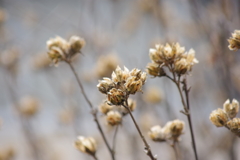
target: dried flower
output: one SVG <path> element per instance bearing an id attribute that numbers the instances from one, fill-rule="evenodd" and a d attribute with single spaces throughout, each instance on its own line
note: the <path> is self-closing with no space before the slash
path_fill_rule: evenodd
<path id="1" fill-rule="evenodd" d="M 99 85 L 98 83 L 97 87 L 101 93 L 107 94 L 107 92 L 109 92 L 114 86 L 114 84 L 110 78 L 102 78 L 104 79 L 100 81 L 99 79 Z"/>
<path id="2" fill-rule="evenodd" d="M 90 155 L 95 156 L 96 150 L 96 143 L 95 139 L 91 137 L 87 137 L 79 136 L 77 140 L 75 142 L 75 147 L 80 151 L 84 153 L 86 153 Z"/>
<path id="3" fill-rule="evenodd" d="M 74 36 L 70 37 L 69 43 L 72 51 L 72 52 L 76 53 L 81 51 L 80 50 L 84 47 L 86 43 L 84 39 L 77 36 Z"/>
<path id="4" fill-rule="evenodd" d="M 227 100 L 226 101 L 223 105 L 224 110 L 227 114 L 230 119 L 234 118 L 237 114 L 239 110 L 239 102 L 235 99 L 232 100 L 232 102 L 231 104 L 229 99 Z"/>
<path id="5" fill-rule="evenodd" d="M 108 102 L 114 105 L 120 105 L 125 101 L 129 94 L 134 94 L 139 91 L 141 91 L 142 86 L 146 81 L 146 73 L 141 71 L 141 70 L 136 69 L 136 68 L 129 72 L 129 71 L 125 66 L 123 71 L 119 66 L 118 66 L 114 72 L 113 71 L 111 79 L 109 78 L 103 78 L 103 80 L 99 81 L 99 83 L 97 86 L 100 92 L 107 94 L 108 98 Z"/>
<path id="6" fill-rule="evenodd" d="M 108 98 L 108 102 L 111 104 L 116 105 L 120 105 L 125 101 L 126 97 L 125 93 L 121 90 L 120 89 L 112 88 L 107 94 Z"/>
<path id="7" fill-rule="evenodd" d="M 32 116 L 36 114 L 39 108 L 39 104 L 38 100 L 34 97 L 30 96 L 27 96 L 23 97 L 20 101 L 19 105 L 20 107 L 20 111 L 23 115 L 28 116 Z"/>
<path id="8" fill-rule="evenodd" d="M 113 125 L 112 126 L 120 124 L 122 120 L 122 115 L 117 111 L 109 111 L 107 114 L 106 119 L 109 125 Z"/>
<path id="9" fill-rule="evenodd" d="M 51 39 L 47 41 L 48 55 L 51 60 L 56 64 L 60 61 L 71 61 L 75 54 L 80 53 L 80 50 L 85 46 L 85 42 L 82 38 L 75 36 L 70 37 L 70 40 L 68 41 L 58 36 L 56 37 Z"/>
<path id="10" fill-rule="evenodd" d="M 157 126 L 153 126 L 148 133 L 149 137 L 154 141 L 159 141 L 159 142 L 167 140 L 166 139 L 167 135 L 165 131 L 165 128 L 161 128 L 158 124 Z"/>
<path id="11" fill-rule="evenodd" d="M 231 36 L 228 40 L 229 43 L 228 48 L 231 50 L 238 51 L 236 50 L 240 49 L 240 30 L 235 30 L 233 34 L 232 32 L 232 38 Z"/>
<path id="12" fill-rule="evenodd" d="M 113 106 L 110 105 L 105 102 L 104 102 L 100 104 L 99 109 L 101 113 L 106 114 L 113 109 Z"/>
<path id="13" fill-rule="evenodd" d="M 240 131 L 240 118 L 233 118 L 233 119 L 227 122 L 227 125 L 229 129 L 233 132 L 236 132 Z"/>
<path id="14" fill-rule="evenodd" d="M 226 124 L 228 120 L 228 116 L 227 115 L 222 109 L 218 108 L 219 109 L 215 110 L 211 113 L 209 118 L 212 123 L 217 127 L 221 127 L 225 125 Z"/>
<path id="15" fill-rule="evenodd" d="M 170 133 L 171 137 L 171 138 L 175 139 L 179 139 L 177 138 L 181 135 L 184 128 L 184 124 L 185 125 L 183 121 L 177 119 L 172 121 L 171 121 L 166 124 L 164 128 L 166 129 L 166 132 Z"/>
<path id="16" fill-rule="evenodd" d="M 170 72 L 174 72 L 178 74 L 179 75 L 185 74 L 191 71 L 194 64 L 198 63 L 198 61 L 195 57 L 195 51 L 192 49 L 189 50 L 189 52 L 185 52 L 185 48 L 180 46 L 179 43 L 173 43 L 172 45 L 166 44 L 165 46 L 161 45 L 155 45 L 155 49 L 150 48 L 149 53 L 150 58 L 152 61 L 152 63 L 148 64 L 147 69 L 148 73 L 154 77 L 159 76 L 165 76 L 166 74 L 163 68 L 165 67 L 169 69 Z"/>
<path id="17" fill-rule="evenodd" d="M 144 96 L 144 100 L 147 102 L 155 104 L 160 102 L 161 100 L 162 102 L 162 98 L 163 96 L 159 89 L 156 88 L 158 87 L 151 86 L 153 87 L 148 87 L 148 88 L 145 92 Z"/>
<path id="18" fill-rule="evenodd" d="M 167 75 L 166 74 L 162 67 L 160 67 L 160 65 L 156 63 L 149 63 L 147 66 L 147 70 L 148 74 L 154 76 L 152 77 L 157 77 L 158 76 L 159 77 Z"/>

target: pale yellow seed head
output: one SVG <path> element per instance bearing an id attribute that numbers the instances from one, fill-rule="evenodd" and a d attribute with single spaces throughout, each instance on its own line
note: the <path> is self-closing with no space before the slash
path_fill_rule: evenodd
<path id="1" fill-rule="evenodd" d="M 107 93 L 108 98 L 108 102 L 111 104 L 116 105 L 121 105 L 124 101 L 126 98 L 126 97 L 123 91 L 119 89 L 113 88 Z"/>
<path id="2" fill-rule="evenodd" d="M 226 123 L 228 124 L 227 125 L 229 129 L 233 132 L 239 132 L 240 130 L 240 118 L 234 118 Z"/>
<path id="3" fill-rule="evenodd" d="M 110 105 L 105 102 L 101 103 L 99 106 L 99 110 L 101 113 L 106 114 L 113 109 L 113 106 Z"/>
<path id="4" fill-rule="evenodd" d="M 237 114 L 239 110 L 239 102 L 236 100 L 234 98 L 231 104 L 229 99 L 227 100 L 226 101 L 223 105 L 224 110 L 227 114 L 230 119 L 234 118 Z"/>

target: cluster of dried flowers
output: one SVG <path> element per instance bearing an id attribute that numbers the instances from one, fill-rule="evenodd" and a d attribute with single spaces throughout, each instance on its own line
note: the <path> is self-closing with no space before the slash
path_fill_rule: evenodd
<path id="1" fill-rule="evenodd" d="M 174 43 L 170 46 L 168 43 L 164 46 L 159 44 L 155 45 L 155 49 L 150 48 L 149 53 L 149 55 L 152 62 L 147 65 L 147 73 L 155 77 L 167 76 L 166 75 L 165 68 L 168 68 L 170 72 L 175 73 L 179 76 L 180 76 L 187 73 L 191 71 L 194 64 L 198 63 L 198 61 L 195 57 L 195 52 L 192 48 L 187 52 L 185 52 L 185 48 L 180 46 L 179 43 Z"/>
<path id="2" fill-rule="evenodd" d="M 79 136 L 77 140 L 75 142 L 75 147 L 80 151 L 84 153 L 86 153 L 94 157 L 95 157 L 96 149 L 97 146 L 96 143 L 95 139 L 91 137 L 87 137 Z"/>
<path id="3" fill-rule="evenodd" d="M 231 104 L 229 98 L 228 101 L 227 99 L 223 105 L 223 109 L 219 108 L 211 113 L 209 118 L 212 123 L 217 127 L 222 127 L 224 126 L 237 135 L 240 136 L 240 118 L 235 118 L 237 114 L 239 111 L 239 103 L 237 100 L 233 99 Z"/>
<path id="4" fill-rule="evenodd" d="M 109 125 L 113 126 L 121 124 L 123 116 L 127 115 L 128 114 L 128 110 L 122 106 L 116 106 L 107 104 L 109 103 L 103 102 L 99 107 L 99 111 L 104 115 L 105 115 L 108 126 Z M 131 111 L 134 111 L 136 107 L 136 101 L 133 100 L 129 98 L 128 101 L 128 105 Z"/>
<path id="5" fill-rule="evenodd" d="M 166 141 L 168 142 L 172 140 L 175 142 L 179 141 L 179 138 L 182 133 L 183 135 L 183 131 L 185 123 L 182 121 L 177 119 L 172 121 L 167 122 L 165 126 L 163 127 L 162 127 L 158 125 L 152 127 L 148 133 L 149 137 L 154 141 L 158 142 L 162 142 Z"/>
<path id="6" fill-rule="evenodd" d="M 228 48 L 231 50 L 238 51 L 236 50 L 240 49 L 240 30 L 235 30 L 233 34 L 232 32 L 232 38 L 231 36 L 228 40 L 229 44 Z"/>
<path id="7" fill-rule="evenodd" d="M 141 70 L 134 68 L 134 69 L 130 71 L 125 67 L 124 66 L 124 70 L 123 70 L 118 66 L 114 72 L 112 74 L 111 79 L 106 77 L 99 81 L 99 83 L 97 86 L 100 92 L 107 95 L 109 105 L 121 105 L 125 102 L 126 102 L 130 94 L 134 94 L 141 91 L 142 87 L 145 83 L 146 79 L 146 73 L 141 71 Z"/>
<path id="8" fill-rule="evenodd" d="M 85 45 L 85 41 L 84 39 L 77 36 L 74 36 L 70 37 L 69 41 L 67 41 L 64 39 L 58 36 L 56 37 L 51 39 L 47 41 L 48 53 L 49 58 L 53 61 L 54 64 L 56 64 L 60 61 L 70 62 L 74 56 L 78 53 L 80 53 L 80 51 Z"/>

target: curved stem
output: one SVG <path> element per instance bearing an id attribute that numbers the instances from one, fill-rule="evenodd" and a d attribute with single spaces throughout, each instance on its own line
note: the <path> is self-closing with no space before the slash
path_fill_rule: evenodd
<path id="1" fill-rule="evenodd" d="M 92 114 L 97 125 L 97 127 L 105 143 L 110 154 L 112 158 L 112 160 L 115 160 L 115 156 L 113 151 L 112 151 L 108 142 L 105 135 L 99 122 L 97 116 L 97 110 L 94 110 L 92 103 L 91 103 L 86 94 L 82 84 L 73 66 L 71 62 L 66 61 L 66 62 L 70 67 L 72 71 L 73 72 L 79 86 L 84 97 L 92 111 Z"/>
<path id="2" fill-rule="evenodd" d="M 126 105 L 122 104 L 124 108 L 125 107 L 127 109 L 131 117 L 138 132 L 145 146 L 146 153 L 151 159 L 152 160 L 156 160 L 156 159 L 153 155 L 150 147 L 142 133 L 136 121 L 131 112 L 130 108 L 128 107 L 128 103 L 126 99 L 125 103 L 126 101 Z"/>

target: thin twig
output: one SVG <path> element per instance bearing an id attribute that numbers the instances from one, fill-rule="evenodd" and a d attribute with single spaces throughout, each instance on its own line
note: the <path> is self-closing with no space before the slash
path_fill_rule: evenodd
<path id="1" fill-rule="evenodd" d="M 156 159 L 153 155 L 150 147 L 142 133 L 136 121 L 131 112 L 130 108 L 129 108 L 127 100 L 124 102 L 126 102 L 126 106 L 125 104 L 122 104 L 124 108 L 125 107 L 127 109 L 133 121 L 136 128 L 137 129 L 140 136 L 143 142 L 144 142 L 146 153 L 151 159 L 152 160 L 156 160 Z"/>
<path id="2" fill-rule="evenodd" d="M 187 79 L 185 78 L 183 82 L 183 91 L 184 89 L 187 104 L 188 114 L 187 116 L 189 124 L 191 134 L 193 149 L 194 149 L 195 159 L 198 160 L 196 145 L 194 134 L 192 124 L 191 116 L 190 111 L 189 96 L 189 90 L 187 84 Z"/>
<path id="3" fill-rule="evenodd" d="M 115 130 L 113 138 L 112 150 L 114 153 L 115 154 L 116 143 L 116 139 L 118 131 L 119 125 L 117 125 L 115 129 Z"/>
<path id="4" fill-rule="evenodd" d="M 97 125 L 97 127 L 105 143 L 110 154 L 112 158 L 112 160 L 115 160 L 115 156 L 113 151 L 112 151 L 108 142 L 105 135 L 99 122 L 97 116 L 97 110 L 94 109 L 92 104 L 88 98 L 86 94 L 82 84 L 73 66 L 71 62 L 66 61 L 66 62 L 70 67 L 75 76 L 75 77 L 83 95 L 88 104 L 92 111 L 92 114 Z"/>

